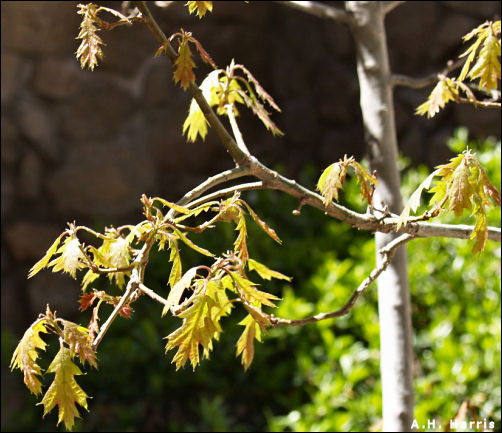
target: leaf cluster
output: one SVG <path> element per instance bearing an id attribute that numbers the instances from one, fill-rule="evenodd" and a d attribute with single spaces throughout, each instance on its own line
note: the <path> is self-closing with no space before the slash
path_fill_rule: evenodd
<path id="1" fill-rule="evenodd" d="M 63 421 L 67 429 L 72 430 L 75 417 L 80 418 L 76 403 L 87 409 L 87 395 L 77 383 L 74 376 L 83 374 L 73 360 L 75 356 L 79 358 L 81 364 L 89 363 L 92 367 L 97 368 L 96 354 L 92 347 L 88 329 L 71 322 L 56 317 L 56 313 L 51 312 L 47 305 L 46 313 L 40 316 L 26 331 L 15 350 L 10 363 L 11 370 L 18 368 L 24 373 L 24 381 L 31 393 L 38 395 L 42 392 L 40 378 L 43 374 L 42 369 L 38 363 L 39 350 L 46 350 L 47 343 L 42 339 L 41 334 L 50 332 L 56 334 L 59 338 L 60 348 L 45 373 L 55 373 L 54 379 L 44 395 L 40 403 L 44 406 L 44 415 L 48 414 L 57 404 L 59 412 L 58 424 Z"/>
<path id="2" fill-rule="evenodd" d="M 132 305 L 139 297 L 139 293 L 132 297 L 118 296 L 91 287 L 100 277 L 107 276 L 111 284 L 120 290 L 132 284 L 133 272 L 142 276 L 149 257 L 144 255 L 155 243 L 160 251 L 167 250 L 172 265 L 167 284 L 170 288 L 165 301 L 159 294 L 153 297 L 164 304 L 162 317 L 168 312 L 182 320 L 181 325 L 167 337 L 166 351 L 177 349 L 173 362 L 178 370 L 189 360 L 194 368 L 199 364 L 201 357 L 208 357 L 222 331 L 220 320 L 230 314 L 235 304 L 240 302 L 247 314 L 240 323 L 245 328 L 237 343 L 237 356 L 241 355 L 244 368 L 249 368 L 254 356 L 254 340 L 261 341 L 261 335 L 271 324 L 270 317 L 261 307 L 275 307 L 276 296 L 261 290 L 247 275 L 248 270 L 255 272 L 264 280 L 277 279 L 290 280 L 290 278 L 250 258 L 247 242 L 248 233 L 246 217 L 250 217 L 267 235 L 277 242 L 281 242 L 275 231 L 265 223 L 237 193 L 229 198 L 218 201 L 207 201 L 197 206 L 182 206 L 158 197 L 152 198 L 142 195 L 144 220 L 137 224 L 105 229 L 104 233 L 98 233 L 87 227 L 68 223 L 68 228 L 54 242 L 43 257 L 30 270 L 29 279 L 45 268 L 65 273 L 76 279 L 81 277 L 82 295 L 79 306 L 82 311 L 92 308 L 92 315 L 87 328 L 58 318 L 48 309 L 26 332 L 13 355 L 11 367 L 23 370 L 26 385 L 35 394 L 41 393 L 41 369 L 37 362 L 39 349 L 45 350 L 46 344 L 39 334 L 52 332 L 60 336 L 61 350 L 46 371 L 57 375 L 42 400 L 45 415 L 58 404 L 59 410 L 59 422 L 63 420 L 67 428 L 71 429 L 78 414 L 75 403 L 87 408 L 86 395 L 73 378 L 82 373 L 72 360 L 77 355 L 83 365 L 86 361 L 96 368 L 96 346 L 100 340 L 100 306 L 112 305 L 123 318 L 131 318 Z M 237 234 L 231 250 L 219 257 L 191 240 L 188 233 L 200 233 L 215 227 L 215 223 L 234 224 Z M 214 260 L 211 266 L 200 265 L 190 268 L 183 274 L 180 244 Z M 86 245 L 78 237 L 82 231 L 94 236 L 101 245 Z"/>
<path id="3" fill-rule="evenodd" d="M 453 211 L 458 218 L 466 210 L 470 211 L 472 216 L 476 216 L 476 223 L 470 238 L 475 240 L 472 253 L 481 252 L 484 248 L 487 238 L 487 229 L 486 206 L 501 205 L 500 192 L 491 183 L 482 166 L 476 158 L 475 154 L 468 149 L 451 159 L 450 163 L 438 166 L 419 186 L 411 196 L 404 208 L 397 223 L 396 230 L 409 222 L 434 217 L 444 211 Z M 416 218 L 410 218 L 410 211 L 415 212 L 419 206 L 421 195 L 425 189 L 433 194 L 429 202 L 430 210 Z M 434 177 L 439 178 L 431 188 L 431 182 Z"/>
<path id="4" fill-rule="evenodd" d="M 493 22 L 487 21 L 474 29 L 463 37 L 464 42 L 475 39 L 471 45 L 459 58 L 467 57 L 458 78 L 449 78 L 444 74 L 438 74 L 439 80 L 426 101 L 416 109 L 416 114 L 421 115 L 427 114 L 428 118 L 434 117 L 449 101 L 462 102 L 467 102 L 483 106 L 483 101 L 478 101 L 470 87 L 465 82 L 466 78 L 472 81 L 479 80 L 478 85 L 479 90 L 488 94 L 498 88 L 498 82 L 501 77 L 501 68 L 500 64 L 501 46 L 500 36 L 501 28 L 501 20 Z M 461 96 L 462 91 L 466 95 L 466 99 Z"/>
<path id="5" fill-rule="evenodd" d="M 98 7 L 96 4 L 89 3 L 76 5 L 79 9 L 78 14 L 82 15 L 82 20 L 80 26 L 81 29 L 77 38 L 82 40 L 80 45 L 76 53 L 77 60 L 80 59 L 81 67 L 83 70 L 86 66 L 92 71 L 98 65 L 98 61 L 103 58 L 103 52 L 101 47 L 104 43 L 97 33 L 102 28 L 109 30 L 119 25 L 127 24 L 131 25 L 131 20 L 116 10 L 102 6 Z M 107 12 L 116 16 L 119 20 L 112 24 L 102 19 L 98 16 L 100 12 Z"/>
<path id="6" fill-rule="evenodd" d="M 244 105 L 250 109 L 274 135 L 283 135 L 283 133 L 270 118 L 270 114 L 265 107 L 265 103 L 277 111 L 281 111 L 273 99 L 264 89 L 248 69 L 240 64 L 236 64 L 233 59 L 227 69 L 216 69 L 208 74 L 201 84 L 200 88 L 204 97 L 210 106 L 216 107 L 216 114 L 221 115 L 226 115 L 228 109 L 232 110 L 234 116 L 238 115 L 237 103 Z M 188 141 L 194 142 L 199 135 L 204 140 L 208 131 L 207 127 L 208 123 L 202 111 L 196 101 L 192 99 L 187 117 L 183 125 L 183 134 L 187 133 Z"/>

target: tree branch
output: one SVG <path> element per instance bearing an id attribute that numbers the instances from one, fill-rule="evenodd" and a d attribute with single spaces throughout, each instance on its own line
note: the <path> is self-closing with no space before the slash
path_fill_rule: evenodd
<path id="1" fill-rule="evenodd" d="M 384 14 L 388 14 L 389 13 L 397 7 L 406 2 L 404 1 L 382 1 L 382 5 L 384 13 Z"/>
<path id="2" fill-rule="evenodd" d="M 407 234 L 403 234 L 390 242 L 383 248 L 379 250 L 379 253 L 386 257 L 385 258 L 356 289 L 343 307 L 333 312 L 319 314 L 302 319 L 292 320 L 279 318 L 272 315 L 269 316 L 273 327 L 288 325 L 289 326 L 301 326 L 312 323 L 331 318 L 338 317 L 348 314 L 358 299 L 365 291 L 378 277 L 387 267 L 391 262 L 398 248 L 402 245 L 411 240 L 414 236 Z"/>
<path id="3" fill-rule="evenodd" d="M 351 23 L 352 17 L 345 10 L 337 8 L 324 4 L 320 2 L 310 1 L 277 1 L 277 3 L 299 10 L 324 19 L 330 19 L 339 22 L 347 24 Z"/>
<path id="4" fill-rule="evenodd" d="M 248 160 L 249 155 L 244 152 L 237 144 L 225 128 L 213 110 L 209 105 L 195 81 L 189 83 L 188 89 L 196 101 L 210 125 L 217 135 L 222 143 L 230 154 L 237 166 L 245 165 Z M 134 1 L 137 7 L 144 17 L 144 21 L 160 45 L 164 45 L 165 49 L 164 51 L 173 64 L 174 64 L 178 56 L 165 35 L 153 17 L 145 1 Z"/>
<path id="5" fill-rule="evenodd" d="M 299 199 L 302 203 L 315 207 L 330 216 L 345 222 L 358 229 L 388 233 L 395 231 L 397 220 L 390 218 L 378 219 L 370 214 L 360 214 L 333 202 L 326 207 L 320 195 L 281 175 L 264 165 L 248 152 L 246 147 L 239 146 L 226 129 L 207 102 L 195 82 L 191 82 L 189 88 L 190 92 L 199 105 L 209 123 L 231 155 L 237 167 L 214 176 L 210 178 L 184 196 L 177 204 L 183 205 L 198 197 L 213 186 L 231 179 L 247 175 L 255 175 L 262 183 L 248 184 L 249 189 L 266 188 L 280 190 Z M 459 229 L 455 226 L 441 225 L 432 225 L 428 223 L 411 223 L 400 228 L 399 233 L 408 233 L 418 237 L 438 236 L 468 238 L 473 227 L 465 226 Z M 144 17 L 144 21 L 159 43 L 166 46 L 165 52 L 173 64 L 178 56 L 161 30 L 144 2 L 139 1 L 135 3 Z M 347 12 L 315 2 L 281 2 L 300 9 L 322 11 L 328 14 L 333 13 L 340 17 L 351 17 Z M 500 241 L 500 229 L 489 228 L 489 239 Z M 207 197 L 217 197 L 225 191 L 234 192 L 236 187 L 223 190 Z M 454 68 L 457 64 L 450 62 L 448 68 Z M 175 214 L 170 210 L 170 216 Z"/>

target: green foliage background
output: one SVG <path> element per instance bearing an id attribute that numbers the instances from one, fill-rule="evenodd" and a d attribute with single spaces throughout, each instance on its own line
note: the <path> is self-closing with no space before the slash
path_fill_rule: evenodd
<path id="1" fill-rule="evenodd" d="M 371 285 L 348 316 L 302 327 L 286 327 L 269 330 L 262 345 L 257 343 L 253 365 L 245 373 L 235 355 L 235 345 L 242 328 L 236 324 L 246 315 L 244 311 L 222 322 L 224 331 L 209 360 L 204 360 L 194 373 L 189 366 L 177 372 L 171 362 L 174 351 L 164 355 L 165 337 L 176 328 L 177 319 L 160 318 L 161 306 L 145 298 L 137 304 L 132 320 L 117 319 L 101 346 L 98 355 L 99 371 L 86 370 L 88 375 L 79 377 L 79 383 L 91 397 L 88 414 L 81 410 L 82 420 L 76 422 L 75 431 L 356 431 L 379 430 L 381 413 L 381 387 L 379 377 L 379 334 L 376 287 Z M 413 314 L 415 361 L 415 416 L 420 426 L 435 418 L 444 425 L 455 416 L 463 400 L 467 398 L 479 409 L 479 418 L 496 421 L 495 431 L 500 430 L 501 406 L 500 244 L 488 241 L 484 253 L 475 257 L 471 256 L 472 241 L 433 238 L 415 240 L 408 244 L 409 267 Z M 357 231 L 306 206 L 298 217 L 291 214 L 298 203 L 289 197 L 273 192 L 252 192 L 243 196 L 283 240 L 283 246 L 278 246 L 249 221 L 249 250 L 252 257 L 283 273 L 295 277 L 290 284 L 279 281 L 267 283 L 266 290 L 284 298 L 275 314 L 285 318 L 297 318 L 341 307 L 374 266 L 374 248 L 371 234 Z M 41 420 L 42 410 L 27 390 L 15 394 L 17 410 L 2 415 L 2 431 L 53 431 L 57 422 L 57 410 Z M 500 190 L 500 144 L 490 140 L 480 143 L 469 142 L 466 129 L 459 129 L 448 144 L 455 153 L 462 152 L 467 144 L 476 151 L 494 185 Z M 146 284 L 162 294 L 171 269 L 165 254 L 154 253 L 148 266 Z M 235 235 L 232 225 L 226 224 L 196 240 L 198 244 L 218 253 L 231 248 Z M 426 167 L 410 168 L 403 159 L 403 195 L 406 199 L 430 171 Z M 5 330 L 2 334 L 2 369 L 7 366 L 18 339 Z M 352 179 L 342 194 L 341 200 L 362 211 L 358 187 Z M 306 167 L 300 182 L 313 188 L 323 167 Z M 200 255 L 184 249 L 184 270 L 201 261 Z M 500 226 L 500 208 L 489 211 L 488 225 Z M 442 222 L 459 223 L 453 216 L 445 215 Z M 21 374 L 16 371 L 14 380 L 22 384 Z M 472 220 L 465 214 L 462 223 L 473 224 Z M 82 323 L 86 323 L 90 314 L 83 314 Z M 7 405 L 2 395 L 2 410 Z"/>

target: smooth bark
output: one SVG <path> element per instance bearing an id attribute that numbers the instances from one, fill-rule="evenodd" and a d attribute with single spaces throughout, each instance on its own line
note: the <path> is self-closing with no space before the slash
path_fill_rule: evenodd
<path id="1" fill-rule="evenodd" d="M 351 25 L 357 48 L 357 67 L 360 91 L 360 101 L 371 170 L 377 170 L 379 183 L 375 189 L 374 202 L 376 207 L 385 208 L 394 213 L 399 213 L 402 209 L 402 201 L 400 191 L 400 180 L 397 161 L 398 154 L 392 95 L 392 83 L 388 57 L 384 22 L 385 14 L 384 5 L 380 2 L 348 1 L 346 5 L 346 10 L 353 14 L 353 20 Z M 378 278 L 381 366 L 383 417 L 383 431 L 409 431 L 412 423 L 414 399 L 412 367 L 413 363 L 411 313 L 406 251 L 403 245 L 396 253 L 394 260 Z M 397 235 L 390 233 L 375 233 L 376 251 L 390 242 Z M 383 259 L 377 254 L 377 264 Z"/>

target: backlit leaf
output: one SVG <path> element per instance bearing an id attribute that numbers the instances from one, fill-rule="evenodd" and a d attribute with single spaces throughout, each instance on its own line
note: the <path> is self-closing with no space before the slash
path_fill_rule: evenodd
<path id="1" fill-rule="evenodd" d="M 237 347 L 236 356 L 241 355 L 241 361 L 243 365 L 245 370 L 247 370 L 251 364 L 254 357 L 254 339 L 261 341 L 261 328 L 249 313 L 239 324 L 240 325 L 245 326 L 245 328 L 239 339 L 237 343 Z"/>
<path id="2" fill-rule="evenodd" d="M 179 314 L 179 317 L 183 318 L 183 322 L 181 326 L 167 337 L 168 341 L 166 348 L 166 352 L 177 347 L 178 350 L 172 361 L 176 366 L 177 370 L 185 365 L 186 361 L 190 359 L 193 369 L 197 366 L 200 360 L 199 351 L 199 344 L 208 354 L 211 349 L 211 341 L 219 331 L 211 317 L 210 310 L 215 301 L 201 292 L 199 295 L 194 297 L 193 301 L 191 306 Z"/>
<path id="3" fill-rule="evenodd" d="M 196 275 L 198 267 L 193 267 L 187 271 L 180 280 L 175 283 L 171 288 L 170 292 L 167 299 L 167 304 L 165 304 L 162 313 L 162 317 L 168 312 L 171 307 L 178 305 L 182 295 L 185 290 L 191 286 L 192 282 Z"/>
<path id="4" fill-rule="evenodd" d="M 47 251 L 43 258 L 36 263 L 30 270 L 28 277 L 29 278 L 33 277 L 36 274 L 42 269 L 45 268 L 56 251 L 60 241 L 63 236 L 66 235 L 66 231 L 65 233 L 61 234 L 54 242 Z"/>
<path id="5" fill-rule="evenodd" d="M 67 429 L 71 430 L 74 424 L 75 417 L 80 418 L 78 410 L 75 403 L 87 409 L 87 395 L 78 384 L 75 380 L 75 376 L 82 374 L 81 370 L 72 362 L 72 357 L 70 349 L 62 346 L 48 368 L 47 373 L 55 373 L 54 380 L 45 394 L 40 404 L 44 405 L 44 416 L 52 410 L 57 404 L 59 411 L 58 420 L 58 424 L 63 421 Z"/>
<path id="6" fill-rule="evenodd" d="M 346 166 L 337 162 L 332 164 L 325 169 L 318 180 L 317 187 L 323 197 L 323 201 L 326 207 L 331 203 L 333 199 L 338 200 L 338 190 L 343 187 L 343 183 L 345 179 L 346 173 Z"/>
<path id="7" fill-rule="evenodd" d="M 427 101 L 419 106 L 416 110 L 416 114 L 421 115 L 427 114 L 427 118 L 432 118 L 450 101 L 455 100 L 458 94 L 458 90 L 451 79 L 443 77 L 436 85 L 429 96 Z"/>
<path id="8" fill-rule="evenodd" d="M 263 264 L 256 261 L 257 260 L 249 259 L 248 262 L 248 266 L 250 270 L 255 270 L 259 274 L 262 279 L 269 280 L 273 278 L 291 281 L 291 277 L 289 277 L 279 272 L 272 270 Z"/>
<path id="9" fill-rule="evenodd" d="M 259 290 L 255 287 L 257 284 L 252 282 L 235 272 L 231 272 L 230 274 L 235 284 L 240 290 L 245 297 L 247 301 L 251 304 L 257 303 L 272 307 L 275 307 L 275 305 L 272 301 L 281 299 L 274 295 Z"/>
<path id="10" fill-rule="evenodd" d="M 41 374 L 41 367 L 36 363 L 38 356 L 37 349 L 45 350 L 47 344 L 42 339 L 39 334 L 48 332 L 45 327 L 47 322 L 43 319 L 36 321 L 27 329 L 15 350 L 10 365 L 11 370 L 18 368 L 24 373 L 24 382 L 28 388 L 33 394 L 37 395 L 41 393 L 41 383 L 37 376 Z"/>
<path id="11" fill-rule="evenodd" d="M 180 44 L 178 52 L 178 56 L 175 61 L 174 64 L 176 68 L 174 72 L 173 76 L 175 83 L 180 82 L 180 85 L 186 90 L 191 82 L 195 80 L 195 75 L 193 71 L 195 64 L 192 58 L 192 54 L 189 45 L 188 40 L 184 39 Z"/>
<path id="12" fill-rule="evenodd" d="M 205 15 L 207 11 L 212 12 L 213 6 L 212 1 L 189 1 L 185 4 L 188 6 L 190 14 L 191 13 L 196 12 L 199 18 L 201 18 Z"/>
<path id="13" fill-rule="evenodd" d="M 89 335 L 89 330 L 86 328 L 70 321 L 62 320 L 64 328 L 63 333 L 63 339 L 69 346 L 71 357 L 78 355 L 81 363 L 85 364 L 86 360 L 93 368 L 97 368 L 96 358 L 96 354 L 91 345 L 91 341 Z"/>
<path id="14" fill-rule="evenodd" d="M 55 252 L 60 254 L 60 256 L 53 260 L 47 265 L 54 268 L 51 270 L 54 272 L 62 271 L 70 274 L 74 278 L 76 278 L 76 271 L 84 267 L 83 261 L 85 261 L 85 257 L 81 249 L 81 245 L 77 237 L 67 237 L 61 247 Z"/>
<path id="15" fill-rule="evenodd" d="M 97 34 L 98 28 L 96 28 L 96 15 L 97 5 L 90 3 L 85 5 L 81 4 L 78 5 L 79 10 L 77 13 L 83 16 L 80 26 L 81 29 L 77 38 L 82 40 L 82 41 L 76 53 L 76 58 L 80 60 L 82 70 L 87 66 L 92 71 L 98 64 L 98 60 L 104 56 L 101 47 L 103 42 Z"/>

